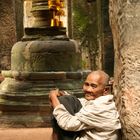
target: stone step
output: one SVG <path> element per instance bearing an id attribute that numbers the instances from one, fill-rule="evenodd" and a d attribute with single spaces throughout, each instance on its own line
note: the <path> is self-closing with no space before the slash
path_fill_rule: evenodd
<path id="1" fill-rule="evenodd" d="M 10 128 L 28 128 L 45 127 L 51 127 L 51 114 L 46 113 L 42 114 L 44 113 L 26 112 L 21 112 L 23 113 L 17 112 L 8 112 L 4 113 L 4 112 L 0 114 L 0 125 L 1 123 L 0 127 L 7 128 L 5 127 Z"/>
<path id="2" fill-rule="evenodd" d="M 37 103 L 33 102 L 35 103 L 31 102 L 26 102 L 18 101 L 20 102 L 5 100 L 1 99 L 0 102 L 0 110 L 3 111 L 8 111 L 6 112 L 11 111 L 33 111 L 31 112 L 35 111 L 40 112 L 44 112 L 44 111 L 46 112 L 50 112 L 51 108 L 49 104 L 47 103 L 42 103 L 38 102 L 40 103 L 36 102 Z"/>
<path id="3" fill-rule="evenodd" d="M 82 91 L 83 73 L 79 73 L 53 72 L 33 72 L 29 73 L 23 72 L 7 71 L 5 72 L 7 73 L 3 72 L 3 76 L 5 76 L 5 77 L 4 81 L 0 84 L 0 121 L 1 127 L 6 127 L 4 126 L 13 127 L 43 127 L 47 127 L 50 125 L 52 109 L 50 105 L 49 104 L 49 100 L 48 95 L 50 91 L 51 90 L 56 88 L 67 91 L 71 94 L 72 94 L 78 97 L 81 97 L 83 92 Z"/>
<path id="4" fill-rule="evenodd" d="M 4 102 L 9 101 L 7 102 L 11 101 L 22 102 L 26 102 L 24 103 L 28 102 L 35 103 L 33 102 L 38 103 L 49 103 L 48 95 L 46 94 L 34 92 L 34 93 L 21 92 L 18 94 L 13 92 L 9 93 L 2 93 L 1 91 L 0 95 L 0 99 L 1 99 L 0 101 L 4 100 L 7 100 Z"/>
<path id="5" fill-rule="evenodd" d="M 0 101 L 4 100 L 11 101 L 24 102 L 28 102 L 35 103 L 33 102 L 38 103 L 49 103 L 48 93 L 42 91 L 40 92 L 34 91 L 36 92 L 25 92 L 19 91 L 21 92 L 0 92 Z M 72 91 L 68 90 L 67 91 L 67 92 L 78 97 L 84 96 L 83 95 L 80 90 L 76 90 L 78 89 Z"/>
<path id="6" fill-rule="evenodd" d="M 0 103 L 0 121 L 1 127 L 20 127 L 49 127 L 51 126 L 50 121 L 51 123 L 51 117 L 52 109 L 50 105 L 48 104 L 44 104 L 36 102 L 37 103 L 25 102 L 20 102 L 1 100 Z"/>

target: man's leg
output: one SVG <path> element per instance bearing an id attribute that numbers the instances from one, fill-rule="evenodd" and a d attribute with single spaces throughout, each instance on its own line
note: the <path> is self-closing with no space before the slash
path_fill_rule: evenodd
<path id="1" fill-rule="evenodd" d="M 80 102 L 77 98 L 77 97 L 70 95 L 66 95 L 64 96 L 60 96 L 59 99 L 60 103 L 64 105 L 67 110 L 68 112 L 69 110 L 69 113 L 73 115 L 78 112 L 81 108 L 82 106 Z M 54 132 L 55 134 L 56 132 L 58 136 L 58 140 L 75 140 L 77 136 L 79 133 L 80 132 L 66 131 L 64 130 L 59 127 L 54 117 L 52 120 L 52 124 Z"/>

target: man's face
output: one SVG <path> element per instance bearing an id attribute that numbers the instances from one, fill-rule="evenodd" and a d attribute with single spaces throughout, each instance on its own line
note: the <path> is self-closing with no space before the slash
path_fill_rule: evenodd
<path id="1" fill-rule="evenodd" d="M 104 95 L 105 89 L 104 84 L 103 86 L 102 82 L 103 84 L 102 79 L 103 81 L 102 77 L 96 74 L 89 74 L 87 78 L 84 83 L 83 88 L 84 94 L 86 99 L 89 100 L 93 100 L 99 97 Z"/>

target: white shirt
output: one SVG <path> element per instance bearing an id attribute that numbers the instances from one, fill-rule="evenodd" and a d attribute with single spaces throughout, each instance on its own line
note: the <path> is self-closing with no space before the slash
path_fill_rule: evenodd
<path id="1" fill-rule="evenodd" d="M 104 96 L 101 96 L 95 99 L 96 100 L 91 100 L 89 101 L 84 98 L 79 99 L 82 105 L 82 107 L 79 112 L 74 115 L 76 116 L 71 115 L 62 104 L 59 105 L 54 109 L 53 114 L 56 119 L 59 126 L 63 129 L 69 131 L 79 131 L 84 130 L 80 133 L 82 134 L 75 140 L 117 140 L 118 138 L 117 130 L 121 128 L 120 122 L 119 120 L 119 116 L 115 106 L 115 104 L 113 100 L 113 95 L 108 95 Z"/>

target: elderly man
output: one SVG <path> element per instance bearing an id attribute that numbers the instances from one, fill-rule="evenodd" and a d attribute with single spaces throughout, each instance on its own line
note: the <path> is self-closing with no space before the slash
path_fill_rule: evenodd
<path id="1" fill-rule="evenodd" d="M 90 73 L 87 77 L 84 83 L 83 88 L 84 94 L 84 98 L 78 99 L 76 97 L 69 95 L 65 95 L 57 90 L 55 90 L 51 91 L 49 95 L 52 107 L 54 108 L 53 112 L 53 116 L 54 116 L 57 122 L 58 126 L 54 128 L 55 133 L 58 133 L 58 139 L 61 140 L 120 140 L 120 137 L 118 135 L 118 131 L 121 127 L 118 113 L 116 109 L 115 104 L 113 99 L 113 95 L 109 94 L 107 86 L 109 81 L 109 77 L 104 71 L 98 70 Z M 59 130 L 61 131 L 56 131 Z"/>

